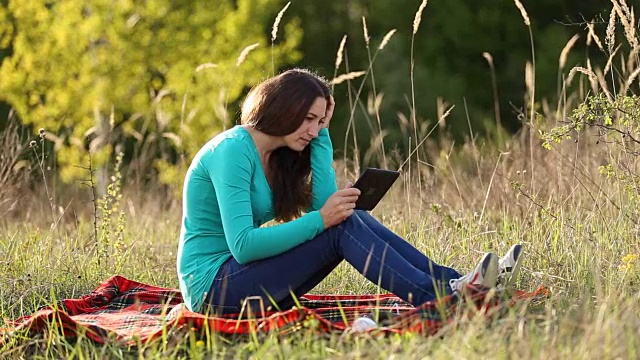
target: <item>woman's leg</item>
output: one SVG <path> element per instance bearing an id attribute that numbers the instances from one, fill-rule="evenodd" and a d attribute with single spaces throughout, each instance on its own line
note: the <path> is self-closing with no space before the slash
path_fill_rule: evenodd
<path id="1" fill-rule="evenodd" d="M 439 279 L 431 276 L 431 271 L 424 271 L 412 263 L 419 262 L 420 257 L 414 254 L 419 251 L 395 235 L 390 237 L 388 232 L 378 231 L 384 238 L 380 237 L 370 226 L 372 222 L 366 223 L 362 211 L 356 211 L 353 215 L 338 225 L 325 231 L 344 258 L 349 263 L 369 280 L 406 301 L 416 306 L 451 292 L 448 282 L 449 278 Z M 397 251 L 391 243 L 401 250 Z M 428 263 L 430 260 L 422 254 Z M 411 262 L 407 257 L 413 258 Z M 421 263 L 421 268 L 425 268 Z"/>
<path id="2" fill-rule="evenodd" d="M 340 224 L 326 230 L 311 240 L 285 253 L 269 258 L 242 265 L 231 259 L 225 263 L 215 278 L 205 302 L 213 307 L 214 311 L 229 313 L 239 312 L 243 299 L 254 296 L 262 297 L 265 307 L 271 304 L 271 299 L 282 308 L 290 305 L 292 292 L 298 297 L 314 287 L 323 279 L 344 259 L 369 280 L 414 305 L 418 305 L 451 291 L 447 283 L 443 283 L 416 267 L 365 224 L 360 216 L 352 216 Z M 259 307 L 253 302 L 252 307 L 253 311 L 259 311 Z"/>
<path id="3" fill-rule="evenodd" d="M 365 211 L 357 211 L 353 214 L 358 216 L 375 234 L 386 242 L 410 263 L 417 268 L 429 274 L 440 281 L 446 281 L 453 279 L 459 278 L 463 275 L 453 269 L 445 266 L 439 265 L 432 261 L 428 257 L 405 240 L 387 228 L 369 213 Z"/>
<path id="4" fill-rule="evenodd" d="M 320 283 L 343 260 L 342 256 L 334 251 L 322 234 L 315 238 L 279 255 L 245 264 L 239 264 L 233 257 L 224 263 L 216 275 L 208 293 L 205 298 L 202 312 L 211 312 L 221 314 L 236 314 L 240 312 L 244 300 L 249 297 L 260 297 L 265 310 L 278 308 L 282 310 L 291 308 L 295 303 L 291 294 L 297 297 L 303 295 Z M 259 302 L 253 301 L 249 304 L 254 313 L 261 311 Z"/>

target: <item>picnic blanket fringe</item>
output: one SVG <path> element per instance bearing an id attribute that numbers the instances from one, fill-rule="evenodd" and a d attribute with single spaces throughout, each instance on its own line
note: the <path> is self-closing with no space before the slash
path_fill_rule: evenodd
<path id="1" fill-rule="evenodd" d="M 454 294 L 414 307 L 392 294 L 364 295 L 306 295 L 300 298 L 300 307 L 281 311 L 256 314 L 240 314 L 232 316 L 208 316 L 186 310 L 179 290 L 159 287 L 138 282 L 116 275 L 101 283 L 91 294 L 75 299 L 66 299 L 40 309 L 32 315 L 5 321 L 7 327 L 0 329 L 0 342 L 17 333 L 35 334 L 56 331 L 66 337 L 76 337 L 82 335 L 100 344 L 113 340 L 131 345 L 147 342 L 161 336 L 171 330 L 187 328 L 205 334 L 217 333 L 230 335 L 257 332 L 286 334 L 307 328 L 320 332 L 347 331 L 355 319 L 366 314 L 381 314 L 375 331 L 383 333 L 403 333 L 408 332 L 430 335 L 434 334 L 453 318 L 463 303 L 472 304 L 474 308 L 489 314 L 493 310 L 499 311 L 524 300 L 529 301 L 540 299 L 549 295 L 544 285 L 532 292 L 514 290 L 510 292 L 468 287 L 463 295 Z"/>

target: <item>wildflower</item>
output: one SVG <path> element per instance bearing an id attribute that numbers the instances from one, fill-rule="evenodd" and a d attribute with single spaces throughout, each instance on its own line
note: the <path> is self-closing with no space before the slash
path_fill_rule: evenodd
<path id="1" fill-rule="evenodd" d="M 630 271 L 634 268 L 635 264 L 638 260 L 640 254 L 636 254 L 630 253 L 621 258 L 621 264 L 619 267 L 620 270 L 625 271 Z"/>
<path id="2" fill-rule="evenodd" d="M 43 139 L 46 137 L 46 132 L 44 128 L 40 128 L 38 132 L 39 132 L 39 136 L 42 140 Z"/>
<path id="3" fill-rule="evenodd" d="M 36 147 L 37 143 L 35 140 L 33 140 L 29 143 L 29 147 L 33 148 Z"/>

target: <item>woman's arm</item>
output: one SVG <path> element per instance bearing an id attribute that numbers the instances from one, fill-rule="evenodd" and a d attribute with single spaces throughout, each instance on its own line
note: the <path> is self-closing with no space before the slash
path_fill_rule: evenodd
<path id="1" fill-rule="evenodd" d="M 323 221 L 319 211 L 310 212 L 295 220 L 282 224 L 264 228 L 256 227 L 254 223 L 250 194 L 251 182 L 255 164 L 252 164 L 252 152 L 246 145 L 233 139 L 227 139 L 220 143 L 204 164 L 214 185 L 226 240 L 231 253 L 238 262 L 242 264 L 280 254 L 312 238 L 324 230 Z"/>
<path id="2" fill-rule="evenodd" d="M 311 141 L 311 157 L 312 179 L 312 203 L 311 210 L 320 210 L 328 198 L 337 191 L 336 175 L 332 165 L 333 161 L 333 149 L 328 129 L 324 128 L 319 131 L 319 135 Z"/>

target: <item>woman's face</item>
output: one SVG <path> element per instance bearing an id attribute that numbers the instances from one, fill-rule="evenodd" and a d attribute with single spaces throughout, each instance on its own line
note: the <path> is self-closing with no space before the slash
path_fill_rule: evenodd
<path id="1" fill-rule="evenodd" d="M 283 138 L 286 146 L 295 151 L 301 152 L 310 142 L 314 138 L 318 136 L 318 131 L 324 127 L 327 107 L 327 103 L 326 99 L 322 97 L 317 97 L 311 106 L 305 118 L 299 128 L 292 133 L 284 136 Z"/>

